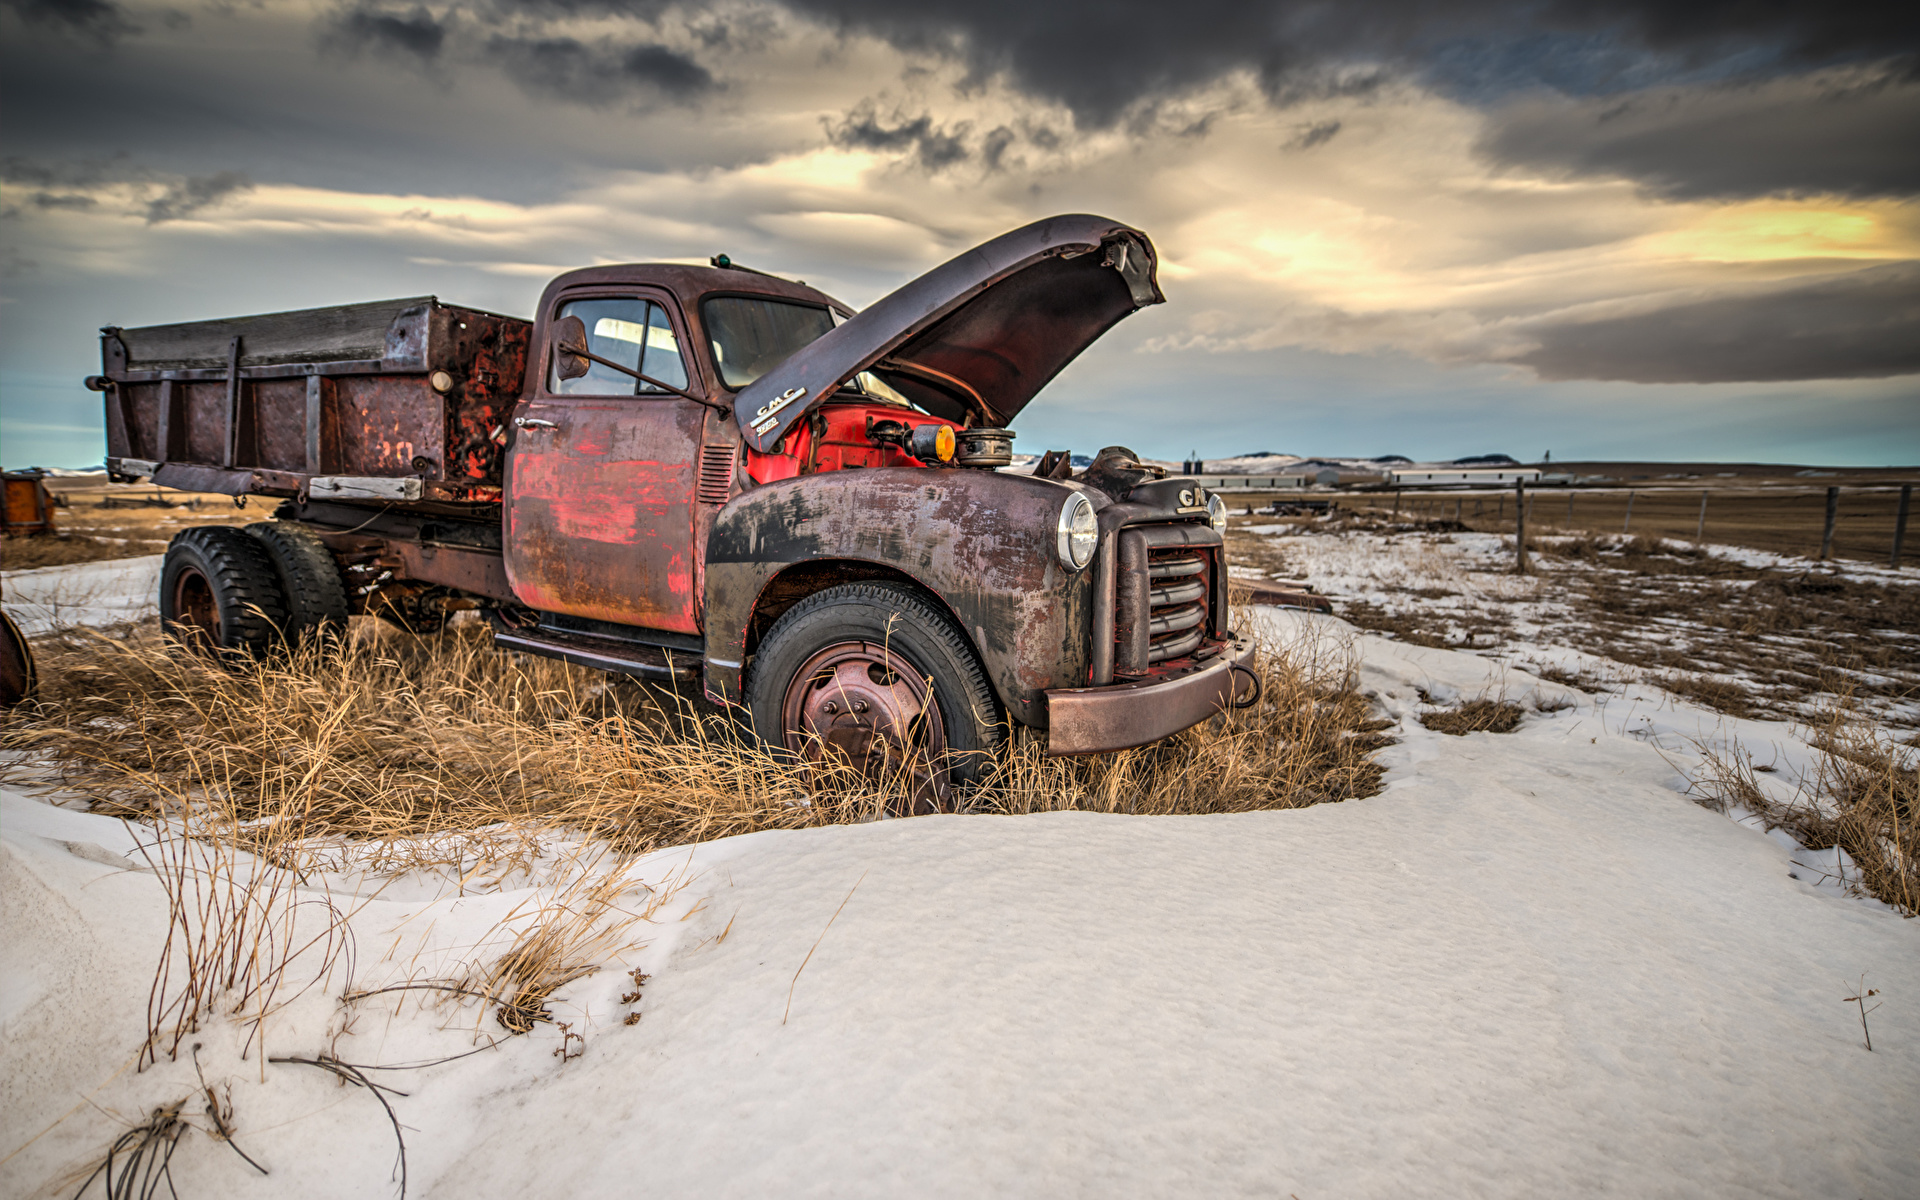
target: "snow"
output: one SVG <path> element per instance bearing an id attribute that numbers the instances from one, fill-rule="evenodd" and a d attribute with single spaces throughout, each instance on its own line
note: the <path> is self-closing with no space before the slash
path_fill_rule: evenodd
<path id="1" fill-rule="evenodd" d="M 406 991 L 340 1004 L 349 980 L 338 973 L 266 1022 L 271 1055 L 414 1064 L 498 1042 L 455 1063 L 380 1074 L 406 1132 L 410 1195 L 1015 1196 L 1908 1196 L 1920 1191 L 1920 927 L 1795 865 L 1810 855 L 1682 796 L 1696 738 L 1737 737 L 1803 770 L 1811 754 L 1784 724 L 1727 721 L 1650 689 L 1592 698 L 1484 657 L 1355 634 L 1336 618 L 1262 609 L 1270 636 L 1352 638 L 1363 686 L 1398 723 L 1383 795 L 1300 810 L 1203 817 L 949 816 L 748 835 L 638 859 L 621 907 L 643 914 L 551 1007 L 586 1043 L 571 1060 L 554 1025 L 512 1038 L 476 1003 Z M 0 932 L 8 958 L 0 1014 L 0 1154 L 38 1137 L 0 1168 L 6 1195 L 65 1195 L 128 1118 L 199 1089 L 188 1060 L 132 1070 L 167 909 L 126 825 L 10 791 L 0 798 Z M 312 1067 L 240 1058 L 247 1031 L 225 1021 L 198 1034 L 207 1081 L 231 1089 L 236 1143 L 273 1173 L 264 1180 L 224 1146 L 191 1132 L 172 1161 L 179 1194 L 216 1197 L 393 1195 L 393 1132 L 373 1098 Z M 316 872 L 305 887 L 353 914 L 356 989 L 450 976 L 503 950 L 513 915 L 579 878 L 582 847 L 554 841 L 534 870 L 489 881 Z M 1429 699 L 1502 695 L 1531 709 L 1517 733 L 1447 737 L 1418 724 Z M 1861 975 L 1881 993 L 1867 1052 L 1850 990 Z M 652 975 L 637 1006 L 621 1004 L 633 968 Z"/>
<path id="2" fill-rule="evenodd" d="M 156 613 L 163 554 L 133 558 L 30 569 L 0 573 L 0 592 L 4 597 L 4 608 L 30 637 L 64 626 L 110 627 L 139 620 Z"/>

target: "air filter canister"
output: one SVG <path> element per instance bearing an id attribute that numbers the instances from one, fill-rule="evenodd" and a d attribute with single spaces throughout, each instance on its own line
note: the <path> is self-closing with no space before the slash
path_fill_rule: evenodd
<path id="1" fill-rule="evenodd" d="M 959 431 L 957 435 L 958 445 L 954 460 L 958 466 L 977 468 L 997 468 L 1010 465 L 1012 457 L 1011 443 L 1016 434 L 1012 430 L 1000 428 L 973 428 Z"/>

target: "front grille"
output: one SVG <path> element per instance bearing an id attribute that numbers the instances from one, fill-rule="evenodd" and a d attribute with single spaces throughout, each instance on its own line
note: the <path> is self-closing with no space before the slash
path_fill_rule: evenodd
<path id="1" fill-rule="evenodd" d="M 1115 675 L 1141 675 L 1155 664 L 1185 657 L 1200 648 L 1210 631 L 1224 628 L 1223 599 L 1218 592 L 1220 546 L 1209 528 L 1190 525 L 1130 527 L 1119 531 L 1115 565 L 1114 668 Z"/>
<path id="2" fill-rule="evenodd" d="M 1208 616 L 1206 573 L 1208 563 L 1202 552 L 1185 549 L 1150 551 L 1148 563 L 1149 587 L 1148 594 L 1149 664 L 1183 656 L 1199 646 L 1203 638 Z"/>

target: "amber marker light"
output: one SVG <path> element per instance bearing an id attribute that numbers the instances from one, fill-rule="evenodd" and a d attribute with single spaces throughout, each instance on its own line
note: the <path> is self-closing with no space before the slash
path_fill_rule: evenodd
<path id="1" fill-rule="evenodd" d="M 928 423 L 916 426 L 912 431 L 910 442 L 910 454 L 924 463 L 930 462 L 951 463 L 956 450 L 956 439 L 952 426 Z"/>

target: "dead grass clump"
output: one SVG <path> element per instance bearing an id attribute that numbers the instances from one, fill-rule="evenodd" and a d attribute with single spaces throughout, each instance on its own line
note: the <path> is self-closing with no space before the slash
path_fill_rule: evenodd
<path id="1" fill-rule="evenodd" d="M 1456 707 L 1422 715 L 1419 720 L 1427 728 L 1450 735 L 1463 736 L 1473 732 L 1510 733 L 1517 729 L 1525 713 L 1520 705 L 1501 699 L 1476 698 Z"/>
<path id="2" fill-rule="evenodd" d="M 1909 916 L 1920 916 L 1920 751 L 1894 741 L 1889 733 L 1837 708 L 1814 731 L 1812 743 L 1821 755 L 1813 777 L 1802 780 L 1788 800 L 1775 800 L 1757 778 L 1758 768 L 1744 748 L 1700 746 L 1703 764 L 1693 778 L 1690 794 L 1704 806 L 1723 813 L 1736 806 L 1756 815 L 1768 829 L 1784 829 L 1809 850 L 1842 849 L 1852 861 L 1855 875 L 1840 882 L 1851 890 L 1873 896 Z"/>
<path id="3" fill-rule="evenodd" d="M 216 808 L 196 813 L 177 803 L 172 818 L 153 821 L 138 849 L 168 895 L 170 933 L 162 948 L 148 1000 L 148 1038 L 141 1058 L 156 1063 L 161 1050 L 176 1059 L 181 1042 L 216 1012 L 230 1012 L 250 1024 L 249 1048 L 263 1021 L 289 999 L 324 981 L 338 965 L 351 972 L 352 939 L 347 919 L 321 887 L 317 896 L 291 868 L 245 853 L 240 844 L 241 823 Z"/>
<path id="4" fill-rule="evenodd" d="M 1368 701 L 1355 689 L 1356 664 L 1351 643 L 1308 639 L 1286 646 L 1265 646 L 1257 668 L 1263 691 L 1253 707 L 1229 713 L 1152 746 L 1086 758 L 1046 758 L 1040 738 L 1021 739 L 974 799 L 977 809 L 1010 813 L 1071 810 L 1140 814 L 1207 813 L 1293 808 L 1378 794 L 1384 769 L 1372 759 L 1375 751 L 1392 742 L 1383 733 L 1393 722 L 1376 718 Z"/>
<path id="5" fill-rule="evenodd" d="M 1747 717 L 1754 713 L 1751 692 L 1738 683 L 1705 675 L 1689 675 L 1675 673 L 1660 680 L 1661 687 L 1672 693 L 1699 702 L 1716 711 L 1737 717 Z"/>
<path id="6" fill-rule="evenodd" d="M 1600 694 L 1610 690 L 1606 682 L 1595 675 L 1581 669 L 1571 669 L 1555 664 L 1531 663 L 1529 668 L 1538 678 L 1563 685 L 1590 694 Z"/>

